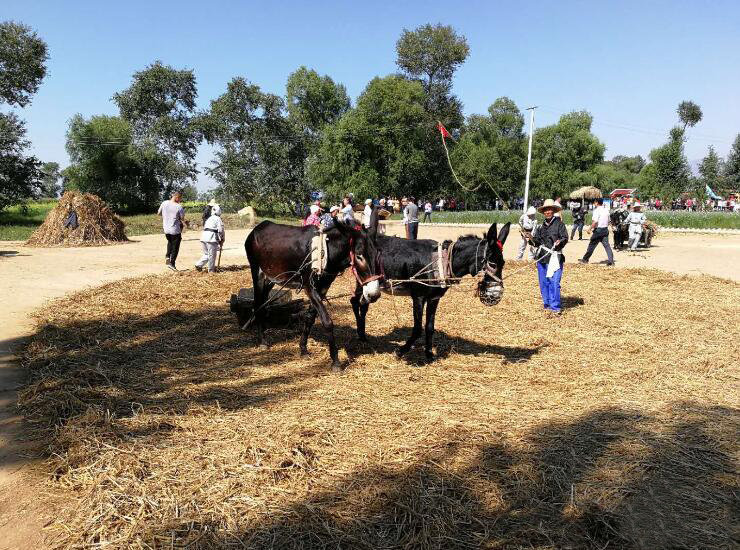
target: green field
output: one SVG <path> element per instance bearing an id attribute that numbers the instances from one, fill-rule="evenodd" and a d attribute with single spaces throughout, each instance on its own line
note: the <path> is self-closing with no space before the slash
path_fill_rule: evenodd
<path id="1" fill-rule="evenodd" d="M 25 241 L 44 220 L 49 212 L 56 204 L 55 200 L 29 202 L 25 211 L 19 206 L 10 207 L 0 212 L 0 241 Z M 162 229 L 162 222 L 160 217 L 155 214 L 121 215 L 126 225 L 126 234 L 130 237 L 141 235 L 161 233 Z M 224 214 L 222 217 L 227 229 L 236 229 L 248 227 L 246 219 L 235 214 Z M 185 203 L 186 211 L 186 218 L 200 225 L 203 203 Z M 299 220 L 281 220 L 280 223 L 298 223 Z"/>

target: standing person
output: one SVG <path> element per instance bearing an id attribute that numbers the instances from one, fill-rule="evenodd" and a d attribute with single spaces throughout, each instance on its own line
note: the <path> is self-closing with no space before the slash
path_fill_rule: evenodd
<path id="1" fill-rule="evenodd" d="M 362 223 L 363 227 L 367 229 L 370 225 L 370 221 L 372 213 L 372 199 L 366 199 L 362 217 Z"/>
<path id="2" fill-rule="evenodd" d="M 519 219 L 520 231 L 522 238 L 518 251 L 517 260 L 523 259 L 523 256 L 528 243 L 537 227 L 536 213 L 537 211 L 534 206 L 530 206 L 525 214 L 524 212 Z M 534 258 L 534 250 L 530 247 L 528 254 L 528 258 L 533 261 Z"/>
<path id="3" fill-rule="evenodd" d="M 440 198 L 438 205 L 438 210 L 441 211 L 439 212 L 444 211 L 445 202 L 444 198 Z"/>
<path id="4" fill-rule="evenodd" d="M 202 224 L 204 225 L 207 220 L 211 215 L 211 211 L 212 207 L 217 205 L 217 202 L 212 198 L 209 202 L 209 203 L 205 205 L 202 215 Z"/>
<path id="5" fill-rule="evenodd" d="M 419 223 L 418 216 L 418 207 L 415 199 L 413 196 L 408 198 L 408 202 L 404 210 L 404 214 L 407 222 L 408 233 L 408 238 L 412 240 L 416 240 L 418 236 L 418 227 Z"/>
<path id="6" fill-rule="evenodd" d="M 206 220 L 200 240 L 203 254 L 199 261 L 195 265 L 195 269 L 200 272 L 207 263 L 207 269 L 210 274 L 216 272 L 216 260 L 220 246 L 221 248 L 225 240 L 225 230 L 224 225 L 221 219 L 221 211 L 220 206 L 216 205 L 211 208 L 211 216 Z"/>
<path id="7" fill-rule="evenodd" d="M 430 224 L 432 221 L 432 214 L 433 208 L 432 203 L 428 200 L 427 200 L 424 205 L 424 215 L 423 222 L 425 223 L 429 222 Z"/>
<path id="8" fill-rule="evenodd" d="M 302 226 L 309 226 L 313 225 L 318 227 L 320 223 L 320 214 L 321 212 L 320 207 L 314 204 L 309 207 L 309 215 L 302 221 Z"/>
<path id="9" fill-rule="evenodd" d="M 320 222 L 324 229 L 328 231 L 329 229 L 333 228 L 337 221 L 340 210 L 339 206 L 333 205 L 330 209 L 329 213 L 322 214 L 320 217 Z"/>
<path id="10" fill-rule="evenodd" d="M 573 220 L 573 225 L 570 240 L 573 240 L 577 229 L 578 230 L 579 236 L 579 240 L 582 240 L 583 229 L 585 221 L 585 211 L 581 204 L 576 205 L 572 210 Z"/>
<path id="11" fill-rule="evenodd" d="M 640 240 L 643 230 L 643 226 L 646 222 L 646 217 L 644 213 L 642 213 L 641 205 L 639 202 L 635 202 L 633 206 L 633 211 L 628 215 L 627 222 L 629 225 L 629 244 L 630 250 L 635 251 Z"/>
<path id="12" fill-rule="evenodd" d="M 343 222 L 352 226 L 356 225 L 356 221 L 354 217 L 354 212 L 351 197 L 348 195 L 343 198 L 343 206 L 341 210 L 342 220 Z"/>
<path id="13" fill-rule="evenodd" d="M 547 199 L 539 210 L 545 217 L 545 221 L 537 227 L 533 235 L 532 242 L 538 249 L 537 254 L 538 258 L 537 265 L 539 283 L 544 309 L 559 315 L 562 309 L 561 298 L 561 283 L 565 259 L 561 251 L 568 241 L 567 229 L 561 218 L 554 215 L 562 209 L 553 199 Z"/>
<path id="14" fill-rule="evenodd" d="M 597 208 L 593 211 L 592 223 L 590 229 L 593 231 L 585 254 L 582 259 L 578 259 L 580 263 L 587 263 L 600 241 L 603 246 L 607 254 L 607 266 L 614 266 L 613 254 L 608 241 L 609 237 L 608 224 L 609 226 L 609 209 L 603 206 L 603 199 L 599 198 L 594 201 Z"/>
<path id="15" fill-rule="evenodd" d="M 158 215 L 162 217 L 163 221 L 163 228 L 167 241 L 166 264 L 170 270 L 177 271 L 176 264 L 176 260 L 179 253 L 180 244 L 182 239 L 181 235 L 185 220 L 185 210 L 181 203 L 182 199 L 182 194 L 178 191 L 173 194 L 171 199 L 162 202 L 158 210 Z"/>

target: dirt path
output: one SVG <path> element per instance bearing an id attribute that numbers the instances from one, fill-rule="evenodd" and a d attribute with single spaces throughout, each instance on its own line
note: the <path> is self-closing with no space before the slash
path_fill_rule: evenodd
<path id="1" fill-rule="evenodd" d="M 0 276 L 3 282 L 0 316 L 0 550 L 8 548 L 38 548 L 44 546 L 42 527 L 53 517 L 53 509 L 36 497 L 44 490 L 44 473 L 34 456 L 39 452 L 23 440 L 22 422 L 15 409 L 16 390 L 22 382 L 22 371 L 15 360 L 14 350 L 33 329 L 32 313 L 50 300 L 85 288 L 125 278 L 164 272 L 164 238 L 160 235 L 138 236 L 132 243 L 108 247 L 47 249 L 27 248 L 20 243 L 0 242 Z M 653 267 L 681 274 L 705 274 L 740 280 L 737 268 L 740 263 L 740 235 L 661 234 L 652 249 L 634 254 L 622 252 L 616 254 L 617 267 Z M 227 233 L 228 241 L 223 252 L 222 265 L 245 264 L 243 245 L 248 230 L 236 230 Z M 181 268 L 190 269 L 200 254 L 199 233 L 191 232 L 184 236 L 178 264 Z M 483 229 L 421 226 L 420 237 L 441 240 L 472 232 L 479 233 Z M 587 240 L 571 242 L 565 251 L 568 262 L 575 262 L 585 251 Z M 513 233 L 505 246 L 505 258 L 514 258 L 519 242 L 518 233 Z M 591 260 L 596 263 L 606 258 L 600 247 Z M 390 224 L 387 234 L 399 234 L 400 224 Z M 593 269 L 607 269 L 595 265 Z"/>

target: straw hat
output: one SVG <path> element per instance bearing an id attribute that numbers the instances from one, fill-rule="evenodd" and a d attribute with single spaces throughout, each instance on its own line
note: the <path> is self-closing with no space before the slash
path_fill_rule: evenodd
<path id="1" fill-rule="evenodd" d="M 543 205 L 537 209 L 541 213 L 549 209 L 555 211 L 553 212 L 558 212 L 562 210 L 562 207 L 558 203 L 551 199 L 546 199 Z"/>
<path id="2" fill-rule="evenodd" d="M 339 206 L 333 205 L 330 209 L 330 213 L 332 213 L 340 210 Z"/>
<path id="3" fill-rule="evenodd" d="M 212 198 L 208 204 L 210 206 L 218 206 L 218 204 L 214 198 Z"/>

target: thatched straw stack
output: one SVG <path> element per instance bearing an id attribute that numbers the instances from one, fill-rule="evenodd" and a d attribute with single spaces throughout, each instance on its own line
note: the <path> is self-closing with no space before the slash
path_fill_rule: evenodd
<path id="1" fill-rule="evenodd" d="M 577 200 L 583 199 L 592 200 L 599 198 L 603 196 L 601 192 L 598 188 L 591 186 L 585 186 L 573 191 L 570 195 L 570 199 Z"/>
<path id="2" fill-rule="evenodd" d="M 66 191 L 56 206 L 48 215 L 45 221 L 31 236 L 26 244 L 30 246 L 48 247 L 53 246 L 97 246 L 128 241 L 124 229 L 124 222 L 117 216 L 113 212 L 107 204 L 96 195 L 74 191 Z M 65 221 L 71 211 L 76 212 L 78 219 L 78 226 L 74 229 L 64 227 Z"/>

